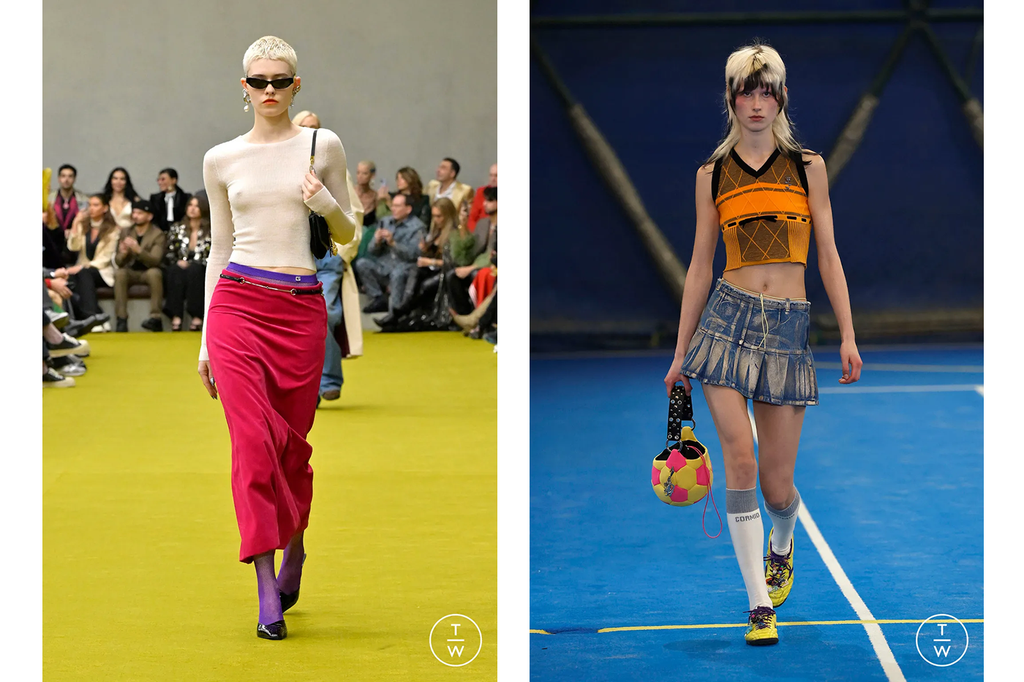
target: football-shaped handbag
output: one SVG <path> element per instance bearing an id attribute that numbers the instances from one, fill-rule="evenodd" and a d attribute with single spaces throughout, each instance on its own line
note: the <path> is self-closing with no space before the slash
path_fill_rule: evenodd
<path id="1" fill-rule="evenodd" d="M 683 386 L 678 384 L 673 387 L 670 400 L 665 448 L 654 458 L 651 473 L 651 482 L 657 498 L 672 506 L 689 506 L 708 496 L 712 500 L 711 488 L 713 479 L 711 461 L 706 448 L 694 435 L 695 424 L 691 397 L 686 394 Z M 690 421 L 692 426 L 682 426 L 683 420 Z M 707 500 L 703 506 L 706 515 Z"/>

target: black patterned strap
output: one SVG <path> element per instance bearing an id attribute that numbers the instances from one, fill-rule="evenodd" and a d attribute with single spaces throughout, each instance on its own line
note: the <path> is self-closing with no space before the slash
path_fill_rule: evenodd
<path id="1" fill-rule="evenodd" d="M 683 420 L 693 422 L 693 415 L 692 400 L 690 396 L 686 394 L 684 386 L 679 384 L 673 386 L 670 401 L 667 428 L 667 441 L 672 442 L 681 440 L 681 424 Z"/>
<path id="2" fill-rule="evenodd" d="M 310 154 L 310 172 L 314 172 L 315 151 L 316 137 L 317 133 L 317 129 L 313 130 L 311 149 Z"/>

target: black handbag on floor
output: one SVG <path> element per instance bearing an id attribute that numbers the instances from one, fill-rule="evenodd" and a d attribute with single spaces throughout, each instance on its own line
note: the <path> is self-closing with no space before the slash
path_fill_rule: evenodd
<path id="1" fill-rule="evenodd" d="M 310 230 L 310 249 L 316 259 L 321 259 L 329 252 L 333 255 L 337 255 L 337 249 L 330 235 L 329 227 L 325 218 L 311 210 L 308 217 Z M 317 131 L 314 128 L 311 148 L 309 172 L 314 173 L 315 147 Z"/>

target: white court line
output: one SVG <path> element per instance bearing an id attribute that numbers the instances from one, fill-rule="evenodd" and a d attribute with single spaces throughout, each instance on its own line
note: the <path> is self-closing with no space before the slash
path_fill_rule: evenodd
<path id="1" fill-rule="evenodd" d="M 984 396 L 984 387 L 983 385 L 975 386 L 975 390 L 980 394 L 978 395 Z"/>
<path id="2" fill-rule="evenodd" d="M 877 621 L 855 589 L 828 545 L 807 509 L 806 505 L 802 500 L 798 513 L 798 517 L 841 591 L 848 600 L 860 620 L 869 621 Z M 875 623 L 864 623 L 863 626 L 886 675 L 890 682 L 907 682 L 886 640 L 879 624 Z M 748 407 L 747 413 L 751 426 L 755 444 L 757 443 L 757 430 L 752 410 Z"/>
<path id="3" fill-rule="evenodd" d="M 950 385 L 907 385 L 885 386 L 840 386 L 819 388 L 819 393 L 834 394 L 857 393 L 907 393 L 932 392 L 983 391 L 983 386 L 974 384 L 957 385 L 952 384 Z"/>

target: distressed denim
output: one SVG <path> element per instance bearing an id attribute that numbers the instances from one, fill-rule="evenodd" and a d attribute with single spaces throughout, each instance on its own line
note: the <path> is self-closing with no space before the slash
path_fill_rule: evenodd
<path id="1" fill-rule="evenodd" d="M 813 359 L 809 346 L 809 301 L 771 298 L 751 294 L 720 279 L 711 295 L 690 343 L 680 372 L 702 383 L 733 388 L 749 399 L 777 405 L 817 405 L 818 391 Z"/>

